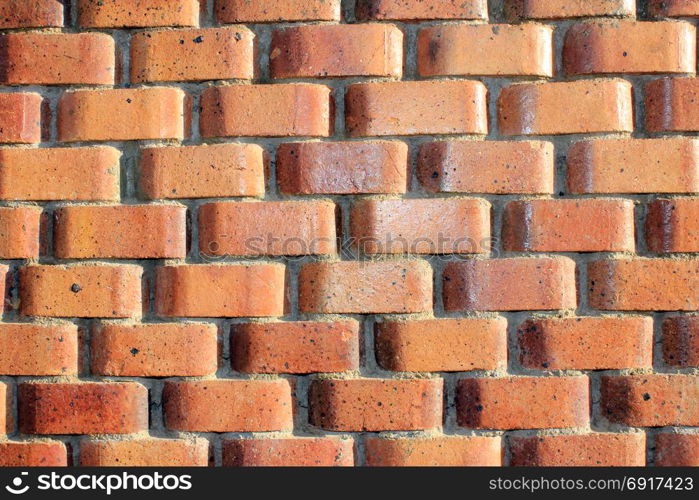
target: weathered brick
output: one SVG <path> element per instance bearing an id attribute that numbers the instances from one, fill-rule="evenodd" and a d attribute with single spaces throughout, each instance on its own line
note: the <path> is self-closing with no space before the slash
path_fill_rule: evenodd
<path id="1" fill-rule="evenodd" d="M 4 442 L 0 443 L 0 466 L 5 467 L 33 467 L 37 466 L 48 467 L 59 467 L 68 465 L 66 446 L 62 442 L 56 441 L 17 441 L 15 442 Z"/>
<path id="2" fill-rule="evenodd" d="M 634 16 L 636 11 L 636 0 L 505 0 L 505 12 L 510 19 L 557 19 L 604 16 Z"/>
<path id="3" fill-rule="evenodd" d="M 433 429 L 442 424 L 442 391 L 443 381 L 439 379 L 347 379 L 335 380 L 323 379 L 313 381 L 309 389 L 309 411 L 311 424 L 327 430 L 338 431 L 376 431 Z"/>
<path id="4" fill-rule="evenodd" d="M 666 364 L 671 366 L 690 367 L 699 367 L 699 316 L 676 316 L 667 318 L 662 322 L 662 343 L 663 359 Z"/>
<path id="5" fill-rule="evenodd" d="M 649 14 L 658 17 L 699 17 L 699 3 L 695 0 L 648 0 L 648 6 Z"/>
<path id="6" fill-rule="evenodd" d="M 699 199 L 677 198 L 679 199 L 657 199 L 648 204 L 645 228 L 647 245 L 649 250 L 660 253 L 681 252 L 699 252 Z"/>
<path id="7" fill-rule="evenodd" d="M 253 438 L 245 439 L 223 440 L 223 465 L 239 467 L 251 466 L 255 467 L 266 466 L 319 466 L 323 467 L 332 466 L 352 466 L 354 461 L 352 440 L 331 438 L 292 438 L 270 439 Z"/>
<path id="8" fill-rule="evenodd" d="M 648 82 L 644 85 L 646 118 L 645 125 L 648 132 L 688 131 L 699 131 L 699 78 L 689 77 L 679 77 L 675 78 L 665 78 Z"/>
<path id="9" fill-rule="evenodd" d="M 660 433 L 656 435 L 655 441 L 654 466 L 678 466 L 694 467 L 699 466 L 699 434 L 682 434 Z"/>
<path id="10" fill-rule="evenodd" d="M 44 324 L 22 323 L 1 323 L 0 328 L 0 371 L 1 375 L 18 376 L 59 376 L 76 375 L 78 371 L 78 330 L 75 325 L 68 323 Z"/>
<path id="11" fill-rule="evenodd" d="M 339 21 L 341 12 L 341 0 L 267 0 L 263 2 L 258 2 L 247 0 L 215 0 L 216 14 L 217 20 L 221 23 L 259 23 L 305 21 Z"/>
<path id="12" fill-rule="evenodd" d="M 385 438 L 369 437 L 365 443 L 366 465 L 378 467 L 415 466 L 450 466 L 454 467 L 471 466 L 501 466 L 501 437 L 471 436 L 467 437 L 457 436 L 445 436 L 443 437 L 417 438 Z"/>
<path id="13" fill-rule="evenodd" d="M 487 20 L 488 16 L 487 0 L 362 0 L 358 0 L 356 6 L 356 17 L 361 20 L 373 19 L 378 20 L 392 20 L 415 21 L 420 20 L 445 19 Z"/>
<path id="14" fill-rule="evenodd" d="M 41 127 L 43 98 L 37 93 L 0 93 L 0 143 L 15 143 L 28 144 L 41 142 L 42 129 Z"/>
<path id="15" fill-rule="evenodd" d="M 60 0 L 36 0 L 29 2 L 25 0 L 0 0 L 0 29 L 17 28 L 62 27 L 64 20 L 64 3 Z"/>
<path id="16" fill-rule="evenodd" d="M 139 438 L 126 440 L 83 440 L 80 444 L 80 465 L 96 467 L 152 467 L 175 466 L 181 467 L 204 466 L 209 465 L 209 444 L 207 440 L 198 438 L 190 439 L 167 439 Z"/>
<path id="17" fill-rule="evenodd" d="M 0 259 L 30 259 L 39 257 L 40 245 L 42 211 L 41 207 L 25 206 L 17 207 L 0 207 Z"/>
<path id="18" fill-rule="evenodd" d="M 161 0 L 78 0 L 78 23 L 80 27 L 97 28 L 150 27 L 167 26 L 196 26 L 199 22 L 200 5 L 198 0 L 169 0 L 165 3 Z"/>

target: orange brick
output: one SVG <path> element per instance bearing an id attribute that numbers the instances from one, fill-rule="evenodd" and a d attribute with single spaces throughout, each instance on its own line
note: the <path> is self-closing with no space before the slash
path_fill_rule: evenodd
<path id="1" fill-rule="evenodd" d="M 680 78 L 665 78 L 645 83 L 645 103 L 646 119 L 645 123 L 647 131 L 652 132 L 681 131 L 699 131 L 699 78 L 687 77 Z"/>
<path id="2" fill-rule="evenodd" d="M 87 141 L 104 141 L 166 139 L 181 139 L 185 136 L 184 125 L 184 107 L 185 95 L 180 89 L 161 87 L 134 89 L 83 90 L 64 93 L 58 102 L 58 139 L 64 142 Z"/>
<path id="3" fill-rule="evenodd" d="M 276 161 L 276 174 L 280 191 L 286 194 L 363 194 L 386 193 L 405 193 L 407 186 L 407 174 L 408 148 L 406 144 L 398 141 L 349 141 L 345 142 L 298 142 L 281 144 L 277 150 Z"/>
<path id="4" fill-rule="evenodd" d="M 504 367 L 507 361 L 507 321 L 503 318 L 464 318 L 462 319 L 441 319 L 398 321 L 390 321 L 375 324 L 375 350 L 378 363 L 383 369 L 395 371 L 412 372 L 435 372 L 485 370 L 493 370 Z"/>
<path id="5" fill-rule="evenodd" d="M 359 369 L 359 324 L 353 320 L 339 322 L 276 322 L 233 324 L 231 331 L 231 357 L 234 370 L 245 373 L 288 373 L 343 372 Z"/>
<path id="6" fill-rule="evenodd" d="M 505 12 L 510 19 L 557 19 L 604 16 L 634 16 L 636 9 L 636 0 L 506 0 L 505 7 Z"/>
<path id="7" fill-rule="evenodd" d="M 78 23 L 80 27 L 99 28 L 151 27 L 166 26 L 196 26 L 199 22 L 200 5 L 198 0 L 169 0 L 165 3 L 161 0 L 78 0 Z"/>
<path id="8" fill-rule="evenodd" d="M 81 382 L 77 383 L 23 383 L 18 386 L 18 408 L 20 432 L 27 434 L 118 434 L 139 432 L 148 429 L 148 390 L 143 386 L 134 382 L 112 383 L 99 383 Z"/>
<path id="9" fill-rule="evenodd" d="M 662 253 L 677 252 L 699 252 L 699 199 L 677 198 L 679 199 L 656 199 L 648 205 L 645 229 L 648 249 L 654 252 Z"/>
<path id="10" fill-rule="evenodd" d="M 20 268 L 19 272 L 20 288 L 20 310 L 23 315 L 32 316 L 65 317 L 132 317 L 140 314 L 142 310 L 141 297 L 141 278 L 143 271 L 141 267 L 131 265 L 75 264 L 66 266 L 37 265 Z"/>
<path id="11" fill-rule="evenodd" d="M 487 134 L 488 130 L 486 104 L 486 88 L 482 83 L 473 81 L 403 81 L 399 82 L 360 83 L 349 86 L 345 98 L 346 126 L 349 135 L 354 137 L 366 136 L 441 134 Z"/>
<path id="12" fill-rule="evenodd" d="M 217 202 L 204 204 L 199 209 L 199 251 L 205 255 L 306 255 L 331 254 L 336 252 L 335 213 L 336 208 L 334 202 L 324 201 L 269 201 L 267 202 Z"/>
<path id="13" fill-rule="evenodd" d="M 0 143 L 19 143 L 26 144 L 37 143 L 41 142 L 42 98 L 38 93 L 0 93 Z"/>
<path id="14" fill-rule="evenodd" d="M 425 261 L 387 261 L 317 262 L 303 265 L 299 275 L 299 309 L 305 313 L 404 313 L 428 311 L 432 309 L 432 269 Z"/>
<path id="15" fill-rule="evenodd" d="M 324 429 L 334 431 L 378 431 L 431 429 L 442 425 L 442 379 L 349 379 L 337 380 L 323 379 L 312 381 L 309 390 L 309 411 L 311 424 Z"/>
<path id="16" fill-rule="evenodd" d="M 505 205 L 502 226 L 503 248 L 508 251 L 565 252 L 633 251 L 635 247 L 634 234 L 634 206 L 631 200 L 597 199 L 540 199 L 536 200 L 510 202 Z"/>
<path id="17" fill-rule="evenodd" d="M 398 77 L 402 76 L 403 58 L 403 33 L 396 27 L 388 24 L 308 25 L 273 31 L 270 52 L 270 71 L 273 78 L 336 77 L 359 76 L 375 76 Z"/>
<path id="18" fill-rule="evenodd" d="M 0 373 L 4 375 L 47 376 L 74 375 L 78 374 L 78 330 L 75 325 L 66 323 L 48 324 L 16 323 L 1 323 L 0 328 Z"/>
<path id="19" fill-rule="evenodd" d="M 109 147 L 79 147 L 75 148 L 42 148 L 38 149 L 10 148 L 0 149 L 0 200 L 26 200 L 39 201 L 60 200 L 83 201 L 113 201 L 119 199 L 119 159 L 121 154 L 117 149 Z"/>
<path id="20" fill-rule="evenodd" d="M 354 203 L 351 210 L 350 227 L 353 246 L 365 253 L 447 254 L 452 253 L 482 253 L 488 251 L 490 244 L 490 203 L 482 199 L 450 199 L 366 199 Z"/>
<path id="21" fill-rule="evenodd" d="M 203 376 L 215 373 L 217 369 L 217 353 L 218 349 L 217 330 L 215 325 L 200 323 L 181 323 L 130 324 L 108 323 L 94 327 L 91 338 L 91 369 L 94 374 L 109 376 L 159 377 L 168 376 Z"/>
<path id="22" fill-rule="evenodd" d="M 699 282 L 699 260 L 693 259 L 681 260 L 636 258 L 593 261 L 588 264 L 588 291 L 590 308 L 606 310 L 641 310 L 648 311 L 659 310 L 699 310 L 699 297 L 696 293 Z"/>
<path id="23" fill-rule="evenodd" d="M 573 193 L 685 193 L 699 191 L 699 142 L 691 138 L 678 137 L 661 139 L 601 139 L 579 142 L 570 147 L 568 154 L 568 189 Z"/>
<path id="24" fill-rule="evenodd" d="M 284 315 L 285 280 L 285 266 L 281 264 L 237 265 L 213 265 L 186 265 L 157 267 L 156 272 L 155 303 L 156 314 L 164 316 L 197 317 L 280 316 Z"/>
<path id="25" fill-rule="evenodd" d="M 62 442 L 56 441 L 17 441 L 15 442 L 6 442 L 0 443 L 0 466 L 5 467 L 33 467 L 37 466 L 50 467 L 68 466 L 66 446 Z"/>
<path id="26" fill-rule="evenodd" d="M 369 19 L 384 20 L 388 19 L 409 21 L 437 19 L 451 19 L 488 20 L 487 0 L 357 0 L 356 15 L 358 19 L 363 20 Z"/>
<path id="27" fill-rule="evenodd" d="M 454 192 L 500 194 L 533 193 L 553 193 L 554 173 L 554 149 L 552 143 L 536 141 L 443 141 L 421 144 L 418 155 L 417 175 L 424 188 L 430 192 Z"/>
<path id="28" fill-rule="evenodd" d="M 652 368 L 653 340 L 653 323 L 651 317 L 570 317 L 568 318 L 541 318 L 527 320 L 520 326 L 518 331 L 520 362 L 525 368 L 532 369 L 559 370 L 586 370 L 644 368 Z"/>
<path id="29" fill-rule="evenodd" d="M 0 207 L 0 259 L 30 259 L 39 257 L 40 243 L 40 226 L 42 215 L 41 207 L 25 206 L 19 207 Z"/>
<path id="30" fill-rule="evenodd" d="M 422 29 L 417 37 L 418 63 L 418 72 L 423 76 L 447 75 L 532 76 L 553 76 L 553 66 L 552 27 L 534 24 L 512 25 L 503 24 L 483 25 L 449 25 L 433 26 Z"/>
<path id="31" fill-rule="evenodd" d="M 695 0 L 649 0 L 648 5 L 649 14 L 658 17 L 699 17 L 699 3 Z"/>
<path id="32" fill-rule="evenodd" d="M 494 311 L 523 310 L 551 310 L 576 308 L 575 263 L 567 257 L 556 257 L 534 258 L 517 257 L 500 259 L 473 259 L 465 261 L 448 263 L 444 268 L 443 279 L 443 296 L 444 306 L 447 311 L 468 310 Z"/>
<path id="33" fill-rule="evenodd" d="M 572 466 L 627 466 L 642 466 L 646 465 L 645 434 L 640 432 L 622 434 L 598 433 L 575 435 L 555 435 L 524 437 L 513 436 L 509 438 L 510 466 L 545 466 L 549 467 Z"/>
<path id="34" fill-rule="evenodd" d="M 102 33 L 81 33 L 75 34 L 53 33 L 11 33 L 0 37 L 0 51 L 4 58 L 0 81 L 7 85 L 23 85 L 27 84 L 44 85 L 92 84 L 113 85 L 115 80 L 115 45 L 112 37 Z"/>
<path id="35" fill-rule="evenodd" d="M 328 87 L 314 84 L 287 84 L 267 85 L 257 84 L 207 88 L 202 94 L 200 122 L 201 134 L 205 137 L 246 136 L 282 136 L 329 136 L 333 127 L 333 101 Z"/>
<path id="36" fill-rule="evenodd" d="M 35 0 L 31 2 L 26 2 L 26 0 L 0 0 L 0 29 L 17 28 L 48 27 L 62 27 L 64 20 L 64 3 L 60 0 Z"/>
<path id="37" fill-rule="evenodd" d="M 12 385 L 0 382 L 0 434 L 7 434 L 15 432 L 15 426 L 13 404 L 13 397 L 14 390 Z"/>
<path id="38" fill-rule="evenodd" d="M 166 425 L 169 429 L 184 431 L 213 432 L 249 432 L 289 430 L 292 426 L 292 410 L 291 389 L 288 381 L 284 379 L 275 380 L 211 380 L 187 382 L 166 381 L 163 392 L 163 403 Z"/>
<path id="39" fill-rule="evenodd" d="M 501 430 L 522 429 L 584 427 L 589 426 L 589 382 L 587 376 L 575 376 L 571 377 L 518 377 L 496 378 L 471 378 L 458 380 L 456 400 L 458 425 L 465 427 L 479 429 L 497 429 Z"/>
<path id="40" fill-rule="evenodd" d="M 188 29 L 139 32 L 132 36 L 130 69 L 132 82 L 192 81 L 234 79 L 252 79 L 254 75 L 253 33 L 244 26 L 200 29 Z"/>
<path id="41" fill-rule="evenodd" d="M 429 438 L 383 438 L 369 437 L 365 443 L 366 465 L 375 467 L 418 466 L 450 466 L 454 467 L 471 466 L 501 466 L 501 437 L 471 436 L 467 437 L 455 436 Z"/>
<path id="42" fill-rule="evenodd" d="M 340 0 L 267 0 L 263 2 L 258 2 L 247 0 L 215 0 L 216 16 L 219 23 L 258 23 L 304 21 L 339 21 L 341 12 Z"/>
<path id="43" fill-rule="evenodd" d="M 80 465 L 96 467 L 152 467 L 175 466 L 181 467 L 208 466 L 209 462 L 209 444 L 207 440 L 198 438 L 190 439 L 166 439 L 140 438 L 129 440 L 83 440 L 80 444 Z"/>
<path id="44" fill-rule="evenodd" d="M 695 404 L 699 396 L 699 377 L 695 375 L 673 375 L 652 374 L 648 375 L 601 376 L 601 397 L 600 406 L 602 416 L 611 422 L 634 427 L 659 427 L 676 425 L 689 426 L 697 426 L 699 422 L 699 407 Z"/>
<path id="45" fill-rule="evenodd" d="M 155 147 L 145 148 L 141 151 L 140 164 L 140 186 L 145 197 L 152 199 L 167 199 L 245 196 L 262 196 L 265 190 L 264 178 L 263 149 L 255 144 L 220 144 L 212 145 L 173 147 Z"/>
<path id="46" fill-rule="evenodd" d="M 186 254 L 186 207 L 174 205 L 119 205 L 103 206 L 76 205 L 60 207 L 54 212 L 54 251 L 57 258 L 184 258 Z"/>
<path id="47" fill-rule="evenodd" d="M 683 367 L 686 366 L 699 367 L 699 316 L 677 316 L 666 318 L 662 324 L 662 340 L 663 360 L 667 365 Z"/>
<path id="48" fill-rule="evenodd" d="M 306 467 L 313 466 L 327 467 L 332 466 L 354 466 L 353 441 L 348 439 L 324 438 L 304 438 L 270 439 L 251 438 L 245 439 L 223 440 L 223 465 L 237 467 L 302 466 Z"/>
<path id="49" fill-rule="evenodd" d="M 655 437 L 655 443 L 654 466 L 671 466 L 682 467 L 680 466 L 694 467 L 699 466 L 699 435 L 695 434 L 682 434 L 660 433 Z"/>
<path id="50" fill-rule="evenodd" d="M 614 78 L 611 80 L 589 80 L 558 82 L 516 84 L 503 89 L 497 99 L 499 131 L 505 136 L 522 135 L 548 135 L 577 134 L 599 132 L 631 132 L 633 128 L 633 105 L 630 82 Z"/>

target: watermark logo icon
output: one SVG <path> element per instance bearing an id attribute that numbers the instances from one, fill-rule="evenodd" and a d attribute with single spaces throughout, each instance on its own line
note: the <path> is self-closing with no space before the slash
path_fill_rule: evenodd
<path id="1" fill-rule="evenodd" d="M 21 472 L 20 476 L 13 478 L 12 485 L 6 485 L 5 487 L 7 491 L 13 494 L 18 495 L 26 493 L 29 489 L 29 484 L 22 487 L 23 481 L 23 476 L 28 476 L 28 472 Z"/>

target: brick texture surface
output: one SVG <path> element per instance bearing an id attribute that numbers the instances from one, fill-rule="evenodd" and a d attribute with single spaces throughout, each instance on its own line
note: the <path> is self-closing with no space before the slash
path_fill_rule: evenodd
<path id="1" fill-rule="evenodd" d="M 697 68 L 697 0 L 0 0 L 0 466 L 699 466 L 699 83 Z"/>

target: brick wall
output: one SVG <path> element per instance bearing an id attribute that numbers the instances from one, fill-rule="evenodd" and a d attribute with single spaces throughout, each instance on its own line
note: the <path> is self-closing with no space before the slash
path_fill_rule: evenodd
<path id="1" fill-rule="evenodd" d="M 6 0 L 0 0 L 0 255 L 6 308 L 0 325 L 1 465 L 699 465 L 699 258 L 699 80 L 696 73 L 697 0 L 342 0 Z"/>

